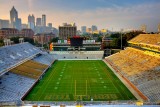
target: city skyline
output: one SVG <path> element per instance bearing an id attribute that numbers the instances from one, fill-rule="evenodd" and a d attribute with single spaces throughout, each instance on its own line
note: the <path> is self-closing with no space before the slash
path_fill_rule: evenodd
<path id="1" fill-rule="evenodd" d="M 69 0 L 44 0 L 46 1 L 40 0 L 25 0 L 21 1 L 15 0 L 0 0 L 0 7 L 4 9 L 0 9 L 0 19 L 5 19 L 9 20 L 10 18 L 9 12 L 13 6 L 15 7 L 18 12 L 19 18 L 23 19 L 22 20 L 22 23 L 27 23 L 28 15 L 30 14 L 34 14 L 35 18 L 41 17 L 42 14 L 45 14 L 47 23 L 53 23 L 53 27 L 59 28 L 58 27 L 58 26 L 65 22 L 70 23 L 71 23 L 75 22 L 79 29 L 81 29 L 81 25 L 82 26 L 92 27 L 90 26 L 95 25 L 100 29 L 104 29 L 103 28 L 111 30 L 120 30 L 121 28 L 126 29 L 140 29 L 140 26 L 144 24 L 147 26 L 147 31 L 151 32 L 152 31 L 157 31 L 158 27 L 158 25 L 160 22 L 160 11 L 158 11 L 160 8 L 160 1 L 158 0 L 136 0 L 132 1 L 126 0 L 95 0 L 89 1 L 83 0 L 79 1 Z"/>

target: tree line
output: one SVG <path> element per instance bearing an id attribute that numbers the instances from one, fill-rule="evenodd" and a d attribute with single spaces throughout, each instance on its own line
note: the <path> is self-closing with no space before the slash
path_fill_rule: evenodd
<path id="1" fill-rule="evenodd" d="M 102 42 L 102 40 L 104 36 L 111 39 L 112 41 L 108 43 L 102 43 L 103 49 L 121 49 L 121 35 L 122 37 L 122 45 L 123 47 L 127 47 L 128 45 L 127 41 L 128 41 L 136 36 L 140 34 L 144 34 L 144 32 L 138 31 L 133 31 L 135 32 L 122 33 L 118 33 L 104 34 L 106 35 L 102 34 L 96 34 L 88 35 L 90 34 L 85 35 L 81 35 L 83 38 L 84 36 L 86 40 L 94 39 L 97 42 Z M 24 42 L 28 42 L 36 46 L 41 46 L 41 44 L 40 44 L 36 42 L 34 42 L 33 38 L 25 37 L 24 38 Z M 59 38 L 58 37 L 54 38 L 48 43 L 48 44 L 45 44 L 43 45 L 45 49 L 46 48 L 47 50 L 48 46 L 49 43 L 50 44 L 52 42 L 58 42 Z M 19 43 L 19 38 L 21 37 L 14 37 L 10 38 L 11 40 L 12 41 L 16 44 Z M 0 39 L 0 46 L 4 46 L 3 39 Z"/>

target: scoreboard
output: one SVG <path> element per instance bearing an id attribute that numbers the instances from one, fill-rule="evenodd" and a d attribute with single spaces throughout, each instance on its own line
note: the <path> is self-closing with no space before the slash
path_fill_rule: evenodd
<path id="1" fill-rule="evenodd" d="M 83 38 L 81 37 L 74 37 L 70 38 L 70 45 L 73 47 L 79 47 L 83 46 Z"/>

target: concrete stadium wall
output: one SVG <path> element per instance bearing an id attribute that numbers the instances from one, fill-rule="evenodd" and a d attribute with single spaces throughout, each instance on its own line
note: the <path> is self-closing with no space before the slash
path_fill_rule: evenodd
<path id="1" fill-rule="evenodd" d="M 50 54 L 53 54 L 54 58 L 60 60 L 76 59 L 78 60 L 79 59 L 102 59 L 103 57 L 104 51 L 51 51 Z"/>

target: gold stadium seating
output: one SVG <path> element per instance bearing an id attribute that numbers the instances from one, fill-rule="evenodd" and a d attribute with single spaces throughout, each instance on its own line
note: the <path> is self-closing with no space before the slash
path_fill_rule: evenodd
<path id="1" fill-rule="evenodd" d="M 34 61 L 32 60 L 30 60 L 26 62 L 11 70 L 11 72 L 25 76 L 32 78 L 37 79 L 41 76 L 43 72 L 48 66 Z"/>
<path id="2" fill-rule="evenodd" d="M 141 34 L 137 36 L 129 41 L 127 42 L 132 46 L 137 46 L 150 51 L 160 52 L 160 34 Z M 159 57 L 160 57 L 160 55 L 158 56 L 154 54 L 151 54 L 156 56 Z"/>
<path id="3" fill-rule="evenodd" d="M 155 45 L 160 45 L 160 34 L 141 34 L 137 36 L 129 41 L 129 42 L 136 43 L 143 43 Z"/>
<path id="4" fill-rule="evenodd" d="M 33 68 L 37 69 L 37 68 L 43 71 L 48 67 L 48 65 L 42 64 L 32 60 L 30 60 L 26 62 L 25 65 L 28 66 L 32 67 Z"/>
<path id="5" fill-rule="evenodd" d="M 159 101 L 160 97 L 159 94 L 160 91 L 156 91 L 159 90 L 159 85 L 158 85 L 160 82 L 160 71 L 159 73 L 160 67 L 160 60 L 159 53 L 153 52 L 152 51 L 140 50 L 135 48 L 127 47 L 126 49 L 121 51 L 118 53 L 117 53 L 105 58 L 108 63 L 114 68 L 117 73 L 122 75 L 139 89 L 143 94 L 147 96 L 150 101 Z"/>
<path id="6" fill-rule="evenodd" d="M 112 55 L 113 56 L 106 58 L 112 61 L 115 65 L 119 67 L 119 69 L 129 76 L 130 76 L 134 75 L 138 73 L 139 74 L 145 71 L 154 69 L 155 67 L 160 66 L 160 58 L 146 54 L 145 55 L 145 51 L 140 50 L 128 47 L 124 50 L 119 52 L 119 53 Z"/>

